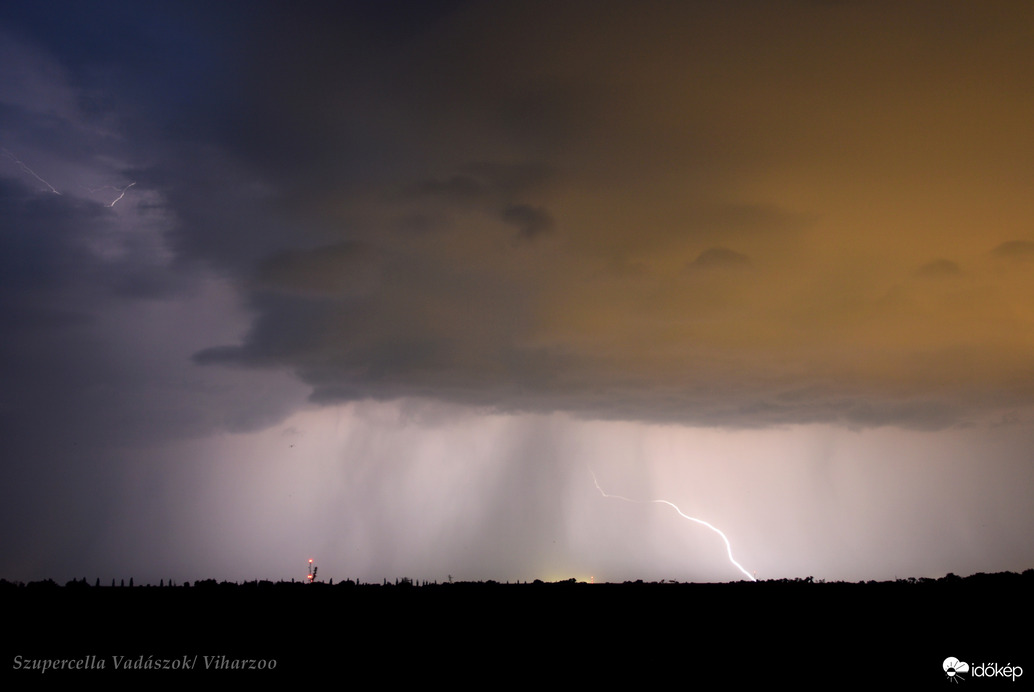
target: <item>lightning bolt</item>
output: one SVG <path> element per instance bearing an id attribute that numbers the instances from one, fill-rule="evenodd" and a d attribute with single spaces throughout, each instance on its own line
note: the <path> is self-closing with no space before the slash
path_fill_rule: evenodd
<path id="1" fill-rule="evenodd" d="M 119 190 L 120 195 L 107 206 L 114 207 L 116 203 L 122 199 L 128 189 L 137 183 L 133 182 L 128 185 L 124 187 Z"/>
<path id="2" fill-rule="evenodd" d="M 589 467 L 589 471 L 593 478 L 594 484 L 604 498 L 619 499 L 627 502 L 636 503 L 654 503 L 667 505 L 672 508 L 681 516 L 686 519 L 706 527 L 719 535 L 725 543 L 729 561 L 742 573 L 749 579 L 756 582 L 756 578 L 752 575 L 739 563 L 733 557 L 731 543 L 725 534 L 707 521 L 687 515 L 677 506 L 669 501 L 660 499 L 648 500 L 635 500 L 623 496 L 610 494 L 606 493 L 599 484 L 594 472 Z"/>
<path id="3" fill-rule="evenodd" d="M 110 185 L 107 185 L 96 188 L 91 188 L 84 185 L 79 186 L 86 190 L 91 194 L 95 194 L 103 190 L 112 190 L 120 193 L 118 197 L 105 206 L 112 207 L 124 197 L 126 191 L 137 183 L 133 182 L 121 188 Z"/>
<path id="4" fill-rule="evenodd" d="M 48 187 L 50 192 L 58 195 L 62 194 L 48 182 L 41 177 L 4 147 L 0 149 L 5 155 L 25 172 L 29 174 Z"/>
<path id="5" fill-rule="evenodd" d="M 52 185 L 5 148 L 0 147 L 0 151 L 10 160 L 22 169 L 22 171 L 32 176 L 49 188 L 49 191 L 58 195 L 62 194 Z M 135 182 L 132 182 L 121 188 L 109 185 L 98 188 L 92 188 L 81 186 L 92 194 L 105 189 L 109 189 L 119 193 L 118 197 L 107 205 L 109 208 L 114 207 L 117 202 L 123 199 L 127 190 L 135 185 Z"/>

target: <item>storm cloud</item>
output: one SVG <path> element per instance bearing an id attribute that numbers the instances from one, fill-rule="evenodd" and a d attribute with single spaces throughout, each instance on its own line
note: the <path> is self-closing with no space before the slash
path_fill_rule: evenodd
<path id="1" fill-rule="evenodd" d="M 418 566 L 442 577 L 453 563 L 483 576 L 605 562 L 619 572 L 637 563 L 632 532 L 612 560 L 602 533 L 586 540 L 601 498 L 587 482 L 586 459 L 601 459 L 602 473 L 648 495 L 692 477 L 689 446 L 710 448 L 715 475 L 692 476 L 697 502 L 747 535 L 785 502 L 812 501 L 780 526 L 791 560 L 754 534 L 746 555 L 789 574 L 840 539 L 819 529 L 826 523 L 865 534 L 870 556 L 896 520 L 938 547 L 925 562 L 900 545 L 893 558 L 926 568 L 1015 563 L 1031 521 L 1019 489 L 1029 483 L 1027 430 L 1033 403 L 1030 153 L 1034 150 L 1034 21 L 1022 2 L 775 3 L 411 2 L 305 4 L 95 3 L 50 8 L 15 1 L 0 10 L 0 360 L 6 532 L 1 546 L 11 572 L 41 576 L 82 564 L 108 571 L 122 543 L 141 545 L 157 533 L 189 564 L 227 568 L 220 546 L 244 537 L 241 564 L 257 567 L 304 540 L 355 558 L 365 577 Z M 943 455 L 960 478 L 944 488 L 978 487 L 956 519 L 939 499 L 911 508 Z M 889 513 L 869 532 L 866 501 L 896 476 L 885 460 L 896 443 L 917 449 Z M 964 452 L 992 446 L 1005 439 L 988 464 L 1009 480 L 1006 490 L 966 465 Z M 755 505 L 731 498 L 762 487 L 736 481 L 745 469 L 779 487 Z M 981 546 L 982 526 L 1000 527 L 1009 545 L 996 552 Z M 866 557 L 837 556 L 835 568 L 862 575 Z M 936 541 L 944 526 L 973 532 L 949 548 Z M 71 548 L 79 526 L 96 548 Z M 176 564 L 155 548 L 154 565 Z M 54 519 L 32 524 L 37 506 Z M 764 467 L 767 447 L 782 451 Z"/>
<path id="2" fill-rule="evenodd" d="M 373 34 L 355 46 L 311 40 L 334 27 L 353 36 L 355 18 L 348 10 L 320 11 L 280 33 L 272 15 L 253 18 L 245 50 L 276 40 L 277 64 L 260 55 L 236 62 L 263 73 L 262 81 L 246 78 L 229 106 L 247 124 L 233 133 L 216 130 L 207 144 L 224 157 L 234 191 L 213 179 L 177 204 L 179 242 L 238 275 L 257 317 L 241 345 L 215 344 L 197 359 L 280 366 L 300 375 L 320 402 L 426 396 L 509 411 L 567 411 L 579 416 L 736 426 L 837 421 L 858 425 L 934 426 L 967 423 L 1031 402 L 1020 324 L 1010 324 L 1002 301 L 1018 302 L 1025 277 L 997 277 L 986 256 L 1022 256 L 1023 241 L 1000 242 L 1025 226 L 1026 201 L 999 188 L 993 231 L 976 211 L 959 213 L 951 191 L 961 177 L 980 196 L 988 159 L 1006 134 L 973 131 L 984 146 L 940 150 L 937 144 L 989 105 L 977 92 L 958 91 L 958 75 L 1007 64 L 991 98 L 1027 103 L 1023 70 L 994 49 L 998 18 L 974 18 L 985 29 L 958 54 L 962 32 L 933 30 L 914 8 L 897 8 L 897 29 L 874 25 L 854 8 L 790 4 L 778 18 L 763 9 L 734 27 L 724 12 L 696 7 L 650 6 L 634 23 L 613 7 L 596 8 L 591 32 L 572 5 L 542 26 L 533 11 L 489 13 L 481 4 L 456 6 L 404 36 Z M 950 252 L 972 268 L 973 282 L 950 299 L 898 302 L 892 296 L 932 251 Z M 259 196 L 238 206 L 264 210 L 254 223 L 235 217 L 216 230 L 207 207 L 250 188 Z M 789 70 L 771 72 L 714 41 L 719 29 L 753 39 L 755 53 Z M 869 63 L 858 45 L 872 30 L 882 35 L 891 72 Z M 607 274 L 617 257 L 641 268 L 635 277 Z M 902 203 L 905 176 L 928 178 L 914 197 Z M 751 268 L 749 273 L 681 274 L 680 268 Z M 420 235 L 405 231 L 406 219 L 435 219 Z M 577 129 L 561 115 L 592 106 Z M 947 274 L 946 265 L 923 264 L 922 275 Z M 913 54 L 914 41 L 929 34 L 927 53 Z M 234 166 L 262 175 L 254 181 L 237 178 Z M 947 365 L 960 356 L 970 363 L 967 374 Z M 209 171 L 211 163 L 200 159 L 182 170 Z M 249 255 L 259 281 L 245 283 Z M 988 329 L 977 334 L 968 326 L 982 317 Z M 755 35 L 769 21 L 784 29 Z M 301 94 L 325 94 L 318 107 Z M 801 33 L 840 40 L 796 40 Z M 269 93 L 299 95 L 271 101 Z"/>

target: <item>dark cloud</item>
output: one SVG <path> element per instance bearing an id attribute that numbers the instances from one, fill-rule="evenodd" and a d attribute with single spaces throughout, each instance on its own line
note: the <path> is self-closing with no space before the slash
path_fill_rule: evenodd
<path id="1" fill-rule="evenodd" d="M 730 203 L 724 204 L 702 203 L 692 212 L 691 223 L 703 232 L 716 231 L 727 235 L 734 234 L 783 233 L 800 230 L 813 224 L 815 220 L 804 214 L 772 204 L 752 203 Z"/>
<path id="2" fill-rule="evenodd" d="M 956 54 L 960 36 L 923 33 L 932 44 L 929 62 L 906 61 L 916 37 L 836 6 L 818 12 L 790 2 L 787 15 L 761 10 L 739 23 L 721 11 L 651 5 L 633 21 L 612 6 L 599 10 L 591 29 L 569 8 L 544 27 L 533 16 L 470 2 L 398 35 L 365 28 L 362 13 L 327 10 L 289 21 L 281 14 L 253 18 L 233 69 L 240 70 L 224 129 L 209 130 L 152 171 L 175 216 L 173 245 L 182 256 L 213 263 L 237 283 L 254 313 L 252 327 L 237 345 L 211 343 L 196 361 L 283 367 L 303 378 L 320 402 L 417 396 L 515 411 L 571 411 L 583 416 L 741 425 L 824 421 L 928 427 L 966 418 L 966 398 L 986 385 L 937 374 L 914 375 L 910 364 L 957 340 L 980 363 L 991 363 L 990 346 L 969 344 L 960 320 L 973 318 L 994 290 L 978 272 L 967 295 L 949 297 L 895 288 L 902 275 L 953 276 L 962 271 L 947 259 L 918 266 L 936 240 L 923 230 L 956 219 L 950 203 L 917 190 L 914 204 L 898 198 L 925 174 L 917 154 L 941 138 L 916 134 L 913 108 L 936 113 L 941 135 L 968 122 L 969 95 L 959 95 L 952 71 L 975 69 Z M 982 179 L 976 154 L 930 164 Z M 555 243 L 531 243 L 515 254 L 505 238 L 536 239 L 560 229 Z M 862 59 L 874 31 L 888 48 L 874 64 Z M 765 55 L 762 70 L 731 47 L 749 35 L 753 55 Z M 905 119 L 895 128 L 871 109 L 877 101 Z M 995 89 L 1014 95 L 1025 80 L 1009 72 Z M 820 390 L 828 395 L 785 401 L 782 392 Z M 992 48 L 981 44 L 968 50 L 997 65 Z M 967 243 L 951 241 L 943 251 L 972 256 Z M 800 43 L 801 34 L 842 38 Z M 913 107 L 916 79 L 927 91 Z M 834 57 L 839 77 L 820 67 Z M 902 227 L 876 233 L 894 217 Z"/>
<path id="3" fill-rule="evenodd" d="M 86 240 L 100 228 L 104 212 L 100 205 L 88 203 L 75 198 L 36 192 L 23 183 L 0 177 L 0 212 L 5 220 L 0 240 L 3 244 L 0 260 L 0 281 L 5 289 L 4 298 L 25 300 L 29 291 L 43 289 L 51 284 L 73 282 L 77 276 L 89 271 L 90 256 L 86 251 Z"/>
<path id="4" fill-rule="evenodd" d="M 501 214 L 503 221 L 510 225 L 517 227 L 519 235 L 524 239 L 531 240 L 554 230 L 554 220 L 547 210 L 524 204 L 517 204 L 506 207 Z"/>
<path id="5" fill-rule="evenodd" d="M 376 261 L 369 248 L 358 243 L 341 243 L 308 250 L 288 250 L 277 253 L 260 264 L 258 274 L 258 286 L 268 289 L 314 296 L 343 297 L 363 294 L 372 290 L 376 281 Z"/>
<path id="6" fill-rule="evenodd" d="M 463 168 L 466 172 L 487 182 L 493 190 L 506 197 L 516 197 L 540 190 L 555 177 L 555 173 L 550 166 L 542 162 L 507 163 L 482 161 L 469 164 Z"/>
<path id="7" fill-rule="evenodd" d="M 957 263 L 950 260 L 942 259 L 938 259 L 927 263 L 918 268 L 915 273 L 917 276 L 927 278 L 945 278 L 959 276 L 962 272 L 960 267 Z"/>
<path id="8" fill-rule="evenodd" d="M 3 105 L 8 128 L 25 134 L 44 121 L 49 131 L 73 132 L 59 148 L 69 168 L 96 164 L 109 141 L 124 159 L 114 170 L 132 179 L 169 262 L 119 235 L 119 261 L 97 261 L 96 244 L 118 212 L 86 201 L 33 199 L 22 186 L 17 225 L 39 242 L 9 236 L 4 280 L 20 294 L 7 319 L 29 322 L 31 286 L 102 285 L 113 300 L 161 300 L 178 294 L 178 272 L 209 270 L 238 290 L 252 323 L 230 339 L 208 338 L 193 362 L 281 367 L 300 376 L 320 400 L 419 396 L 517 410 L 747 425 L 837 419 L 891 421 L 912 402 L 932 412 L 940 395 L 946 412 L 982 384 L 908 375 L 908 364 L 939 347 L 912 326 L 922 321 L 941 342 L 962 341 L 975 360 L 991 364 L 990 346 L 968 343 L 958 317 L 977 315 L 996 290 L 976 268 L 971 296 L 895 294 L 893 281 L 911 272 L 924 277 L 958 275 L 959 267 L 946 259 L 918 265 L 933 245 L 923 229 L 957 216 L 950 195 L 903 200 L 929 142 L 915 123 L 935 122 L 931 143 L 970 122 L 971 92 L 959 93 L 956 72 L 1003 66 L 993 46 L 905 22 L 885 24 L 841 6 L 819 10 L 796 3 L 739 17 L 714 8 L 650 4 L 633 18 L 618 6 L 599 7 L 590 26 L 573 6 L 557 11 L 547 26 L 534 13 L 473 2 L 438 6 L 399 26 L 387 14 L 346 4 L 298 13 L 274 2 L 242 18 L 232 9 L 190 5 L 164 40 L 134 26 L 170 12 L 77 12 L 84 34 L 63 46 L 37 12 L 9 21 L 23 41 L 43 40 L 65 72 L 64 110 L 23 98 Z M 968 150 L 929 165 L 982 181 L 984 158 Z M 1008 60 L 993 90 L 1003 99 L 1024 98 L 1025 70 Z M 931 52 L 923 61 L 905 61 L 917 38 L 897 27 L 908 25 L 927 38 Z M 820 397 L 786 400 L 781 393 L 820 387 L 848 406 Z M 1029 243 L 1012 240 L 993 251 L 999 257 L 1026 257 Z M 47 304 L 38 321 L 92 311 Z M 517 254 L 508 239 L 538 239 L 552 233 L 556 243 L 529 243 Z M 980 131 L 986 151 L 999 152 L 997 134 Z M 949 241 L 943 251 L 973 256 L 966 243 Z M 867 50 L 874 31 L 887 49 L 877 57 Z M 114 134 L 92 139 L 80 135 L 103 124 Z M 1003 198 L 1003 224 L 1022 216 Z M 170 88 L 157 88 L 153 75 L 169 69 Z M 994 318 L 994 329 L 1008 334 L 1008 317 Z M 874 233 L 894 217 L 902 228 Z M 902 114 L 893 128 L 879 113 Z M 201 105 L 170 108 L 170 98 Z M 900 413 L 906 426 L 923 416 Z"/>
<path id="9" fill-rule="evenodd" d="M 478 162 L 467 164 L 461 167 L 459 172 L 445 179 L 431 179 L 420 182 L 411 187 L 411 194 L 435 196 L 462 203 L 488 197 L 495 201 L 511 199 L 542 188 L 553 176 L 553 171 L 544 163 L 523 163 Z"/>
<path id="10" fill-rule="evenodd" d="M 152 302 L 189 299 L 195 291 L 190 273 L 176 272 L 151 254 L 150 244 L 112 232 L 118 218 L 112 207 L 68 195 L 57 195 L 31 190 L 22 183 L 0 177 L 0 214 L 6 221 L 0 229 L 0 323 L 7 325 L 0 362 L 6 387 L 0 404 L 7 429 L 37 429 L 48 420 L 61 419 L 69 436 L 81 440 L 135 440 L 177 435 L 188 429 L 200 432 L 214 423 L 206 417 L 220 413 L 199 411 L 196 403 L 156 396 L 166 386 L 164 374 L 151 370 L 150 358 L 158 353 L 120 355 L 115 342 L 140 343 L 151 338 L 146 332 L 162 329 L 147 313 L 160 314 L 168 303 Z M 199 336 L 181 335 L 178 343 L 167 340 L 158 351 L 181 349 L 181 367 Z M 137 313 L 136 323 L 111 327 L 111 313 Z M 135 234 L 154 232 L 134 229 Z"/>
<path id="11" fill-rule="evenodd" d="M 750 266 L 749 258 L 744 254 L 722 247 L 714 247 L 703 251 L 688 267 L 692 269 L 746 268 Z"/>
<path id="12" fill-rule="evenodd" d="M 993 254 L 998 257 L 1015 260 L 1030 260 L 1034 259 L 1034 242 L 1014 240 L 1002 243 L 993 250 Z"/>
<path id="13" fill-rule="evenodd" d="M 487 189 L 484 183 L 470 176 L 460 175 L 455 175 L 446 180 L 430 180 L 419 183 L 413 187 L 413 193 L 420 195 L 440 196 L 447 199 L 461 202 L 479 199 L 486 195 Z"/>

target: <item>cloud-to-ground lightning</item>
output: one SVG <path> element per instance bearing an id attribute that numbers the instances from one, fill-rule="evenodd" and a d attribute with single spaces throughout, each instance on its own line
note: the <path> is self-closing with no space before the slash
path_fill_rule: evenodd
<path id="1" fill-rule="evenodd" d="M 49 188 L 49 191 L 55 194 L 62 195 L 52 184 L 45 180 L 9 151 L 5 148 L 0 148 L 1 151 L 13 162 L 17 165 L 25 172 L 31 175 Z"/>
<path id="2" fill-rule="evenodd" d="M 722 539 L 726 546 L 729 561 L 741 572 L 749 579 L 756 582 L 756 578 L 734 559 L 730 542 L 726 535 L 720 530 L 708 522 L 698 518 L 687 515 L 677 506 L 673 503 L 666 500 L 659 499 L 647 500 L 636 500 L 618 495 L 609 494 L 602 489 L 594 472 L 589 468 L 590 473 L 593 477 L 594 483 L 597 489 L 605 498 L 618 499 L 634 503 L 652 503 L 663 504 L 671 507 L 681 516 L 686 519 L 704 526 L 718 534 Z"/>

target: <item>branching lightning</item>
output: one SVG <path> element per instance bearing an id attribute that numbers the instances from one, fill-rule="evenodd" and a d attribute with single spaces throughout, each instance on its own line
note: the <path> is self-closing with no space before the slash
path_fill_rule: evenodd
<path id="1" fill-rule="evenodd" d="M 126 191 L 137 183 L 133 182 L 119 190 L 120 192 L 119 196 L 108 205 L 110 207 L 114 207 L 116 203 L 122 199 L 125 195 Z"/>
<path id="2" fill-rule="evenodd" d="M 48 187 L 50 192 L 58 195 L 62 194 L 48 182 L 41 177 L 24 163 L 5 148 L 0 148 L 1 151 L 13 162 L 17 165 L 25 172 L 32 176 Z"/>
<path id="3" fill-rule="evenodd" d="M 596 487 L 604 498 L 619 499 L 627 502 L 638 503 L 654 503 L 667 505 L 672 508 L 681 516 L 686 519 L 706 527 L 718 534 L 722 539 L 726 546 L 729 561 L 751 581 L 757 581 L 755 577 L 733 558 L 731 543 L 725 534 L 713 525 L 704 520 L 687 515 L 677 506 L 669 501 L 660 499 L 646 500 L 636 500 L 622 496 L 609 494 L 603 490 L 599 484 L 594 472 L 589 468 L 590 473 L 592 476 Z"/>
<path id="4" fill-rule="evenodd" d="M 30 168 L 26 164 L 5 148 L 0 147 L 0 151 L 23 171 L 47 186 L 50 192 L 59 195 L 63 194 L 56 189 L 56 188 Z M 132 182 L 122 187 L 116 187 L 111 185 L 107 185 L 97 188 L 82 187 L 92 194 L 94 194 L 102 190 L 110 189 L 120 194 L 115 199 L 106 205 L 110 208 L 115 206 L 116 203 L 123 199 L 128 189 L 134 186 L 137 182 Z"/>
<path id="5" fill-rule="evenodd" d="M 102 190 L 112 190 L 119 193 L 119 196 L 106 206 L 112 207 L 125 196 L 125 192 L 131 187 L 132 187 L 137 183 L 133 182 L 121 188 L 110 185 L 106 185 L 98 188 L 90 188 L 86 186 L 81 186 L 91 194 L 95 194 Z"/>

